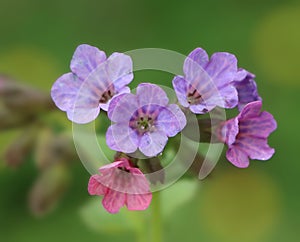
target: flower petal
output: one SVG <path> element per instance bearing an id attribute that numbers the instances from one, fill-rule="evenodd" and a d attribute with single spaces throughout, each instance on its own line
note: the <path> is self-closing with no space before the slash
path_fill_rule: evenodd
<path id="1" fill-rule="evenodd" d="M 255 102 L 248 103 L 242 110 L 238 116 L 238 119 L 242 120 L 245 119 L 253 118 L 259 116 L 261 110 L 262 104 L 262 102 L 260 101 L 253 101 Z"/>
<path id="2" fill-rule="evenodd" d="M 161 110 L 161 111 L 157 117 L 157 125 L 158 129 L 163 130 L 167 136 L 172 137 L 174 136 L 182 130 L 186 125 L 186 118 L 184 114 L 179 107 L 175 104 L 170 104 L 172 105 L 169 105 L 165 108 Z"/>
<path id="3" fill-rule="evenodd" d="M 238 93 L 235 87 L 231 85 L 225 85 L 219 89 L 219 96 L 222 97 L 220 101 L 220 102 L 215 103 L 219 106 L 225 108 L 233 108 L 237 106 L 238 102 Z"/>
<path id="4" fill-rule="evenodd" d="M 205 50 L 201 48 L 197 48 L 191 52 L 185 60 L 183 68 L 185 74 L 186 73 L 187 73 L 195 67 L 192 67 L 196 64 L 200 65 L 203 69 L 206 66 L 209 60 L 209 58 Z"/>
<path id="5" fill-rule="evenodd" d="M 128 189 L 127 185 L 129 182 L 131 175 L 132 174 L 118 168 L 124 168 L 124 167 L 129 170 L 128 166 L 125 166 L 124 161 L 116 161 L 114 162 L 109 164 L 101 167 L 99 171 L 101 175 L 97 177 L 98 182 L 99 182 L 104 186 L 115 191 L 126 193 Z"/>
<path id="6" fill-rule="evenodd" d="M 225 141 L 226 144 L 231 145 L 236 141 L 236 137 L 239 131 L 239 123 L 237 118 L 236 118 L 228 120 L 224 123 L 222 128 L 221 129 L 221 139 Z"/>
<path id="7" fill-rule="evenodd" d="M 151 104 L 154 105 L 154 104 L 162 106 L 166 106 L 167 105 L 169 100 L 164 90 L 158 86 L 154 84 L 146 83 L 141 83 L 143 84 L 139 84 L 137 88 L 136 95 L 138 99 L 139 107 L 144 107 L 142 106 L 147 105 Z"/>
<path id="8" fill-rule="evenodd" d="M 246 153 L 245 153 L 240 149 L 234 145 L 227 150 L 226 156 L 229 161 L 234 165 L 237 167 L 241 168 L 245 168 L 249 166 L 249 159 Z"/>
<path id="9" fill-rule="evenodd" d="M 148 132 L 143 135 L 140 141 L 139 148 L 142 153 L 147 156 L 150 157 L 156 156 L 158 154 L 163 150 L 167 142 L 168 138 L 162 131 L 156 131 L 152 132 Z"/>
<path id="10" fill-rule="evenodd" d="M 98 175 L 94 175 L 90 177 L 88 185 L 88 191 L 90 195 L 104 195 L 106 193 L 107 189 L 101 182 L 99 182 L 97 178 L 101 177 Z"/>
<path id="11" fill-rule="evenodd" d="M 149 193 L 150 189 L 149 183 L 144 174 L 138 168 L 132 167 L 127 167 L 128 171 L 129 170 L 131 175 L 129 183 L 129 186 L 132 187 L 131 189 L 126 191 L 127 193 L 132 194 L 145 194 Z"/>
<path id="12" fill-rule="evenodd" d="M 228 85 L 217 89 L 215 87 L 211 87 L 211 91 L 203 92 L 202 99 L 201 103 L 194 105 L 193 109 L 191 104 L 190 110 L 191 109 L 194 113 L 206 113 L 210 111 L 216 107 L 217 106 L 224 108 L 232 108 L 236 106 L 238 102 L 238 97 L 236 89 L 232 86 Z"/>
<path id="13" fill-rule="evenodd" d="M 210 106 L 206 105 L 206 102 L 201 102 L 200 104 L 192 105 L 189 107 L 191 111 L 192 112 L 196 114 L 204 114 L 212 110 L 216 105 L 214 104 Z"/>
<path id="14" fill-rule="evenodd" d="M 174 89 L 178 100 L 180 104 L 184 107 L 188 107 L 189 105 L 188 101 L 187 103 L 187 98 L 188 84 L 184 78 L 180 76 L 175 76 L 172 82 L 173 86 Z"/>
<path id="15" fill-rule="evenodd" d="M 98 48 L 85 44 L 81 45 L 79 45 L 75 51 L 71 62 L 70 67 L 73 73 L 75 74 L 83 81 L 88 77 L 90 73 L 94 70 L 102 63 L 106 60 L 106 56 L 105 52 L 101 51 Z"/>
<path id="16" fill-rule="evenodd" d="M 129 166 L 125 167 L 129 172 L 120 171 L 122 172 L 123 179 L 123 183 L 122 181 L 123 188 L 122 192 L 126 193 L 127 194 L 138 195 L 142 195 L 150 193 L 150 188 L 149 183 L 144 174 L 137 168 Z"/>
<path id="17" fill-rule="evenodd" d="M 121 207 L 123 207 L 125 204 L 126 198 L 126 194 L 125 194 L 121 192 L 115 191 L 111 189 L 109 189 L 102 201 L 103 207 L 110 213 L 118 213 Z"/>
<path id="18" fill-rule="evenodd" d="M 74 108 L 75 109 L 87 109 L 88 113 L 88 109 L 92 109 L 99 108 L 99 102 L 102 96 L 109 87 L 109 80 L 107 75 L 105 71 L 104 70 L 104 66 L 102 63 L 92 74 L 88 76 L 82 84 L 79 90 L 75 101 Z"/>
<path id="19" fill-rule="evenodd" d="M 128 122 L 127 124 L 118 123 L 118 124 L 111 125 L 108 129 L 106 133 L 106 141 L 108 146 L 113 150 L 114 150 L 126 153 L 130 153 L 135 152 L 138 146 L 139 140 L 138 134 L 128 126 Z"/>
<path id="20" fill-rule="evenodd" d="M 241 111 L 244 106 L 249 103 L 255 101 L 260 101 L 263 99 L 258 95 L 257 88 L 255 81 L 252 79 L 249 80 L 247 82 L 247 80 L 240 83 L 239 84 L 235 83 L 235 86 L 238 92 L 239 102 L 239 106 L 238 107 L 240 111 Z"/>
<path id="21" fill-rule="evenodd" d="M 265 138 L 260 138 L 245 136 L 241 135 L 243 136 L 239 136 L 238 140 L 236 141 L 235 146 L 238 146 L 241 150 L 242 148 L 244 152 L 248 154 L 251 159 L 266 160 L 270 159 L 273 155 L 275 151 L 274 149 L 269 147 L 267 143 L 267 139 Z"/>
<path id="22" fill-rule="evenodd" d="M 126 166 L 127 166 L 128 162 L 124 164 L 124 163 L 123 159 L 122 161 L 116 161 L 103 166 L 99 168 L 99 172 L 103 175 L 109 174 L 107 175 L 109 176 L 113 175 L 111 174 L 115 167 L 116 168 Z M 101 177 L 103 177 L 102 175 Z"/>
<path id="23" fill-rule="evenodd" d="M 220 87 L 229 83 L 233 81 L 236 75 L 237 71 L 237 60 L 235 56 L 229 53 L 223 52 L 217 52 L 212 55 L 209 62 L 205 68 L 208 74 L 213 80 L 217 87 Z"/>
<path id="24" fill-rule="evenodd" d="M 82 81 L 77 77 L 71 73 L 66 73 L 56 80 L 56 81 L 52 87 L 51 92 L 51 96 L 57 107 L 64 111 L 66 111 L 73 108 L 77 95 L 81 85 L 82 85 Z"/>
<path id="25" fill-rule="evenodd" d="M 117 91 L 130 83 L 133 79 L 133 72 L 132 74 L 133 66 L 132 61 L 130 56 L 120 53 L 114 52 L 107 60 L 107 72 L 109 76 L 110 80 L 115 87 Z"/>
<path id="26" fill-rule="evenodd" d="M 149 183 L 146 178 L 144 174 L 137 168 L 130 167 L 132 168 L 129 168 L 131 176 L 130 178 L 130 182 L 128 184 L 126 205 L 129 210 L 145 210 L 150 204 L 152 199 L 152 195 L 150 191 L 150 188 Z"/>
<path id="27" fill-rule="evenodd" d="M 111 121 L 116 122 L 122 122 L 127 124 L 128 126 L 130 120 L 132 116 L 138 109 L 138 104 L 137 97 L 134 95 L 129 93 L 125 93 L 115 97 L 111 100 L 108 110 L 108 116 Z"/>
<path id="28" fill-rule="evenodd" d="M 72 109 L 67 110 L 67 115 L 70 120 L 76 123 L 85 124 L 83 123 L 88 123 L 96 119 L 100 111 L 99 100 L 101 96 L 101 92 L 91 85 L 93 85 L 94 84 L 89 81 L 85 81 L 81 86 L 74 101 L 74 105 L 73 105 Z"/>
<path id="29" fill-rule="evenodd" d="M 274 118 L 270 113 L 266 112 L 262 112 L 258 117 L 244 120 L 240 121 L 240 129 L 239 127 L 240 133 L 241 133 L 245 136 L 249 136 L 261 138 L 266 138 L 278 127 Z"/>
<path id="30" fill-rule="evenodd" d="M 152 199 L 152 194 L 150 193 L 146 193 L 148 194 L 127 194 L 127 198 L 126 205 L 129 211 L 130 210 L 144 210 L 148 208 L 150 204 Z"/>
<path id="31" fill-rule="evenodd" d="M 97 116 L 99 115 L 100 109 L 99 107 L 95 108 L 80 108 L 74 107 L 76 108 L 67 111 L 67 115 L 68 119 L 75 123 L 81 124 L 85 124 L 91 122 L 96 119 Z"/>
<path id="32" fill-rule="evenodd" d="M 216 88 L 215 84 L 213 83 L 213 79 L 209 76 L 205 69 L 200 65 L 197 62 L 190 60 L 188 66 L 187 64 L 184 72 L 185 76 L 186 77 L 184 77 L 188 84 L 190 86 L 197 90 L 197 92 L 203 96 L 206 93 L 208 93 Z"/>
<path id="33" fill-rule="evenodd" d="M 242 68 L 239 68 L 234 79 L 236 81 L 241 81 L 247 77 L 248 74 L 249 76 L 249 73 L 252 77 L 253 79 L 255 76 L 253 74 L 249 72 Z"/>

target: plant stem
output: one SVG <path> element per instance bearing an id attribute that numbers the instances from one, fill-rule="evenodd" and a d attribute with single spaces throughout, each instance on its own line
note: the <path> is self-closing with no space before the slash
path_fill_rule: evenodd
<path id="1" fill-rule="evenodd" d="M 159 192 L 155 192 L 154 194 L 153 192 L 152 203 L 152 216 L 151 220 L 152 228 L 152 237 L 151 235 L 152 241 L 159 242 L 163 242 L 163 237 L 162 230 L 163 232 L 161 213 L 160 193 Z"/>

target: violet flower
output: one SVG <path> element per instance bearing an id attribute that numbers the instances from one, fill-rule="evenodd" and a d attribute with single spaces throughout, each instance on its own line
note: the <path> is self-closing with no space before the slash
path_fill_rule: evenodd
<path id="1" fill-rule="evenodd" d="M 257 86 L 255 80 L 254 81 L 255 75 L 241 68 L 240 68 L 237 73 L 236 77 L 233 83 L 236 88 L 238 92 L 238 108 L 240 112 L 244 106 L 249 103 L 255 101 L 261 101 L 262 99 L 259 95 L 257 90 Z"/>
<path id="2" fill-rule="evenodd" d="M 276 122 L 271 114 L 267 112 L 261 112 L 262 102 L 260 101 L 255 101 L 246 105 L 238 116 L 225 122 L 221 128 L 221 139 L 229 146 L 226 155 L 227 159 L 234 165 L 240 168 L 246 168 L 249 164 L 249 159 L 266 160 L 270 159 L 274 153 L 274 149 L 269 147 L 267 143 L 267 139 L 271 132 L 275 130 L 277 126 Z"/>
<path id="3" fill-rule="evenodd" d="M 110 102 L 113 96 L 123 93 L 127 93 L 131 91 L 126 85 L 130 83 L 133 79 L 132 68 L 132 61 L 130 57 L 124 54 L 115 52 L 108 58 L 106 58 L 106 54 L 95 47 L 84 44 L 79 46 L 78 46 L 73 56 L 70 66 L 72 72 L 62 75 L 54 84 L 51 91 L 51 96 L 58 108 L 66 112 L 69 119 L 76 123 L 87 123 L 93 121 L 98 115 L 101 109 L 107 111 Z"/>
<path id="4" fill-rule="evenodd" d="M 100 196 L 103 195 L 104 197 L 102 201 L 103 206 L 107 211 L 111 213 L 115 213 L 119 212 L 119 209 L 125 205 L 126 205 L 129 210 L 145 210 L 149 205 L 152 199 L 152 193 L 151 195 L 149 184 L 143 173 L 137 168 L 131 166 L 129 161 L 125 158 L 121 158 L 110 164 L 104 166 L 99 169 L 100 175 L 95 175 L 91 176 L 88 186 L 88 191 L 90 195 L 96 195 Z"/>
<path id="5" fill-rule="evenodd" d="M 223 52 L 218 52 L 213 54 L 210 59 L 205 51 L 201 48 L 197 48 L 191 52 L 186 59 L 183 67 L 184 77 L 180 76 L 176 76 L 173 80 L 173 84 L 178 100 L 182 106 L 190 109 L 193 113 L 200 114 L 207 113 L 217 106 L 225 108 L 232 108 L 236 106 L 238 102 L 237 92 L 232 83 L 237 73 L 237 60 L 235 56 L 229 53 Z"/>
<path id="6" fill-rule="evenodd" d="M 172 104 L 168 105 L 168 98 L 166 94 L 161 88 L 156 85 L 148 83 L 143 83 L 137 86 L 136 95 L 132 94 L 123 94 L 113 99 L 109 106 L 108 113 L 109 120 L 116 122 L 107 129 L 106 137 L 107 145 L 114 150 L 126 153 L 133 153 L 138 149 L 145 155 L 149 157 L 155 156 L 163 150 L 169 137 L 173 137 L 185 127 L 186 123 L 186 118 L 184 114 L 176 104 Z"/>

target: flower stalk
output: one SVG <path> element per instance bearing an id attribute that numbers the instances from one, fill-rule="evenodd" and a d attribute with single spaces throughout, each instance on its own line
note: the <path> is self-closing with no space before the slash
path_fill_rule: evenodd
<path id="1" fill-rule="evenodd" d="M 153 192 L 152 203 L 152 215 L 151 220 L 152 232 L 151 241 L 159 242 L 163 242 L 163 223 L 161 215 L 161 201 L 160 192 L 155 192 L 154 194 Z"/>

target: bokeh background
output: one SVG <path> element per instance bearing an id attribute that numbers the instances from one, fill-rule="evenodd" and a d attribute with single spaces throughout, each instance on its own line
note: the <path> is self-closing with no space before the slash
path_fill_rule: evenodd
<path id="1" fill-rule="evenodd" d="M 273 114 L 278 123 L 278 128 L 269 139 L 270 146 L 277 148 L 275 156 L 269 162 L 253 161 L 248 169 L 237 169 L 222 158 L 210 177 L 200 183 L 195 179 L 188 179 L 162 192 L 164 241 L 220 241 L 295 242 L 300 240 L 299 139 L 300 46 L 300 3 L 296 0 L 213 0 L 209 1 L 113 0 L 109 1 L 57 0 L 48 1 L 34 0 L 0 0 L 0 73 L 48 93 L 54 81 L 63 73 L 68 72 L 70 59 L 77 45 L 84 43 L 95 45 L 109 54 L 115 51 L 121 52 L 146 47 L 164 48 L 187 54 L 196 47 L 203 47 L 211 54 L 218 51 L 227 51 L 235 54 L 239 61 L 239 65 L 255 73 L 260 95 L 264 98 L 263 108 Z M 37 129 L 36 145 L 23 163 L 14 167 L 4 158 L 8 147 L 25 135 L 24 127 L 16 129 L 1 129 L 0 134 L 0 241 L 6 242 L 73 241 L 146 241 L 149 236 L 151 207 L 148 212 L 130 213 L 122 212 L 118 215 L 108 215 L 102 209 L 99 198 L 94 199 L 89 196 L 86 189 L 89 175 L 78 159 L 71 154 L 68 161 L 58 162 L 46 169 L 36 160 L 48 152 L 49 143 L 66 145 L 71 124 L 61 111 L 41 114 L 42 129 Z M 172 79 L 170 75 L 149 71 L 136 73 L 135 83 L 149 81 L 165 84 Z M 8 117 L 1 115 L 0 123 Z M 53 158 L 50 154 L 43 162 Z"/>

